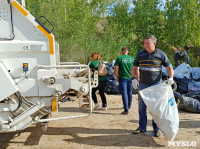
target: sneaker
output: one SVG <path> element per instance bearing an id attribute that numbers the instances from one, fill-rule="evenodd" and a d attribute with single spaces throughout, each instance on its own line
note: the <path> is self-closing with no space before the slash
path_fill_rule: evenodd
<path id="1" fill-rule="evenodd" d="M 100 106 L 99 103 L 96 103 L 94 107 L 94 110 L 97 110 L 99 107 Z"/>
<path id="2" fill-rule="evenodd" d="M 124 111 L 120 114 L 127 115 L 128 115 L 128 112 Z"/>
<path id="3" fill-rule="evenodd" d="M 97 110 L 107 111 L 107 107 L 102 107 Z"/>
<path id="4" fill-rule="evenodd" d="M 161 133 L 159 129 L 158 131 L 154 131 L 154 136 L 156 137 L 160 137 L 161 135 Z"/>
<path id="5" fill-rule="evenodd" d="M 133 131 L 132 134 L 136 134 L 145 133 L 147 132 L 139 129 L 137 129 Z"/>

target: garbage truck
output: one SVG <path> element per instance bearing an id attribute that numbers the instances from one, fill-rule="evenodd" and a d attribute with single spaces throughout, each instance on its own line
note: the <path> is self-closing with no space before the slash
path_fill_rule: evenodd
<path id="1" fill-rule="evenodd" d="M 34 123 L 45 123 L 56 120 L 77 118 L 89 116 L 92 111 L 91 88 L 98 86 L 98 76 L 96 73 L 92 75 L 88 66 L 77 62 L 60 62 L 59 44 L 55 40 L 54 36 L 52 32 L 54 28 L 53 24 L 44 16 L 37 18 L 33 17 L 17 0 L 0 0 L 0 85 L 0 132 L 10 132 L 22 130 L 28 127 Z M 58 112 L 58 107 L 59 99 L 67 97 L 69 90 L 75 91 L 81 107 L 83 97 L 88 98 L 89 106 L 88 113 L 73 116 L 73 115 L 61 117 L 50 117 L 51 112 Z M 53 27 L 50 31 L 39 19 L 44 19 Z"/>

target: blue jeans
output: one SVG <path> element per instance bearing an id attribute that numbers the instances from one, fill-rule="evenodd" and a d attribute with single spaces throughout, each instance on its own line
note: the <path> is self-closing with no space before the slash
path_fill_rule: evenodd
<path id="1" fill-rule="evenodd" d="M 139 128 L 137 128 L 143 131 L 146 131 L 147 123 L 147 119 L 146 106 L 143 100 L 140 95 L 141 94 L 138 94 L 138 98 L 139 114 Z M 139 82 L 138 92 L 139 91 L 141 90 L 149 87 L 155 85 L 162 83 L 162 80 L 161 80 L 157 82 L 149 85 L 150 84 L 145 84 L 141 82 Z M 154 121 L 152 119 L 152 123 L 153 129 L 154 131 L 158 131 L 159 129 Z"/>
<path id="2" fill-rule="evenodd" d="M 125 79 L 119 78 L 119 83 L 121 91 L 124 108 L 124 111 L 127 112 L 128 112 L 132 104 L 132 80 L 130 79 Z M 128 94 L 128 99 L 127 97 Z"/>

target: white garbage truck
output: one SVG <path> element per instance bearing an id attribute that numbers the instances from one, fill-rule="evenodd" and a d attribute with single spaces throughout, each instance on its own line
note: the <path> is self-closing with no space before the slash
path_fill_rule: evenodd
<path id="1" fill-rule="evenodd" d="M 44 123 L 49 121 L 74 118 L 85 117 L 89 116 L 92 111 L 91 88 L 98 85 L 98 75 L 94 74 L 92 80 L 90 70 L 87 65 L 82 65 L 76 62 L 60 62 L 59 45 L 55 40 L 51 30 L 47 29 L 40 21 L 41 17 L 53 26 L 50 21 L 43 16 L 35 18 L 23 7 L 15 0 L 0 0 L 0 86 L 0 132 L 8 132 L 22 130 L 28 127 L 34 123 Z M 70 90 L 75 91 L 81 107 L 82 97 L 85 96 L 89 101 L 89 105 L 88 113 L 80 115 L 60 117 L 49 117 L 51 112 L 58 112 L 58 99 L 67 97 L 67 92 Z"/>

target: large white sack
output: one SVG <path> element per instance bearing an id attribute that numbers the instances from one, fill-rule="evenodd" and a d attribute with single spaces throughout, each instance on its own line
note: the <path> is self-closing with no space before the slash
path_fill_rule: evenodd
<path id="1" fill-rule="evenodd" d="M 179 118 L 177 106 L 175 100 L 171 86 L 167 84 L 164 84 L 162 83 L 142 90 L 140 91 L 139 92 L 145 103 L 149 111 L 153 118 L 153 119 L 164 135 L 167 139 L 173 141 L 178 131 L 179 127 Z"/>

